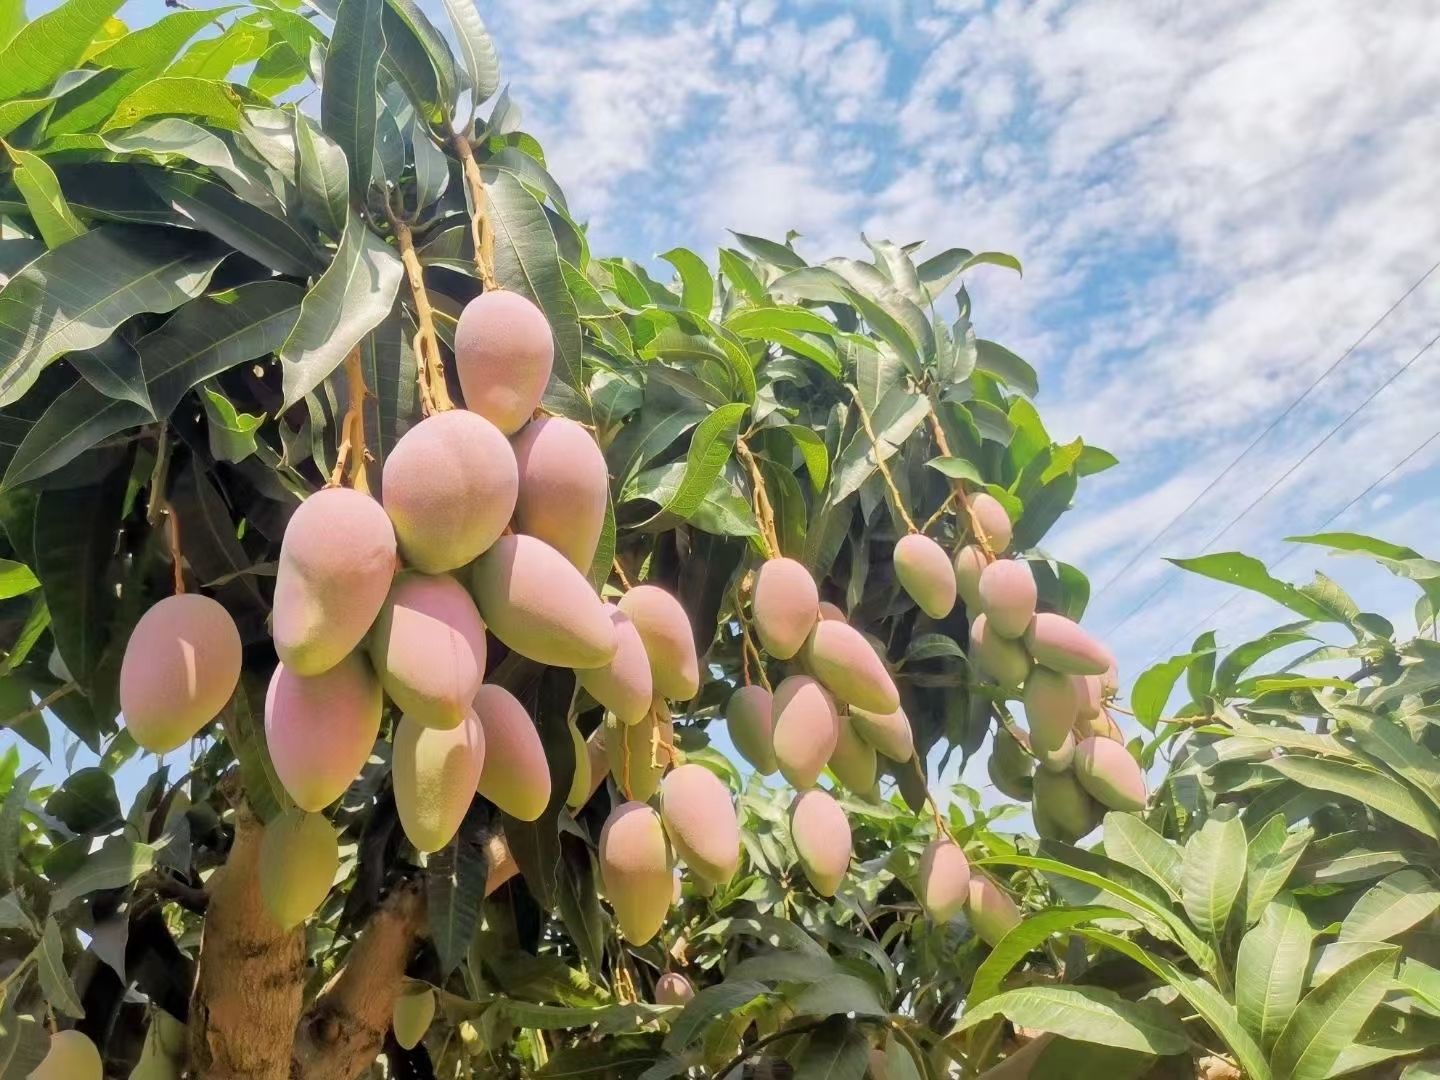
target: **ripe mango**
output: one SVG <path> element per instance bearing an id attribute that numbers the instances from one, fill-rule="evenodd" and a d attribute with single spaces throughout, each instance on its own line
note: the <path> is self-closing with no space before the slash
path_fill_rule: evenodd
<path id="1" fill-rule="evenodd" d="M 961 547 L 956 553 L 952 565 L 958 594 L 972 618 L 981 611 L 980 602 L 979 583 L 980 577 L 988 563 L 983 549 L 977 544 L 970 544 Z"/>
<path id="2" fill-rule="evenodd" d="M 1100 676 L 1070 676 L 1075 683 L 1077 695 L 1077 721 L 1089 721 L 1098 719 L 1103 703 L 1103 691 Z"/>
<path id="3" fill-rule="evenodd" d="M 519 293 L 508 290 L 491 290 L 470 301 L 462 311 L 455 330 L 455 362 L 466 408 L 487 418 L 507 435 L 512 435 L 530 420 L 549 382 L 554 362 L 554 337 L 541 309 Z"/>
<path id="4" fill-rule="evenodd" d="M 1024 701 L 1032 747 L 1037 754 L 1057 750 L 1072 730 L 1078 711 L 1078 704 L 1075 684 L 1069 676 L 1053 671 L 1046 667 L 1038 665 L 1031 670 L 1024 687 Z"/>
<path id="5" fill-rule="evenodd" d="M 992 552 L 997 555 L 1001 554 L 1009 548 L 1013 533 L 1013 527 L 1007 511 L 1001 503 L 988 493 L 981 492 L 970 497 L 970 504 L 974 515 L 986 537 Z"/>
<path id="6" fill-rule="evenodd" d="M 1022 636 L 1035 613 L 1038 592 L 1035 580 L 1028 563 L 1015 560 L 997 560 L 985 568 L 979 579 L 980 603 L 992 632 L 1009 639 L 1017 639 Z"/>
<path id="7" fill-rule="evenodd" d="M 265 707 L 265 729 L 269 752 L 277 775 L 293 800 L 303 810 L 318 813 L 344 794 L 370 756 L 378 734 L 383 704 L 381 687 L 366 659 L 359 653 L 354 653 L 320 675 L 305 677 L 292 673 L 283 663 L 278 665 L 269 685 Z"/>
<path id="8" fill-rule="evenodd" d="M 973 872 L 970 879 L 967 913 L 973 932 L 993 948 L 1014 927 L 1022 921 L 1021 913 L 1011 897 L 983 872 Z"/>
<path id="9" fill-rule="evenodd" d="M 883 661 L 863 635 L 845 623 L 823 620 L 815 625 L 802 657 L 810 672 L 837 698 L 851 706 L 875 713 L 891 713 L 900 707 L 898 691 Z"/>
<path id="10" fill-rule="evenodd" d="M 694 875 L 716 886 L 727 884 L 738 869 L 740 854 L 740 830 L 729 790 L 713 772 L 698 764 L 680 765 L 665 777 L 661 786 L 661 816 L 674 849 Z"/>
<path id="11" fill-rule="evenodd" d="M 584 669 L 600 667 L 612 660 L 618 647 L 616 628 L 586 578 L 556 550 L 535 537 L 515 534 L 502 537 L 472 567 L 471 590 L 486 625 L 506 646 L 525 657 L 550 666 Z"/>
<path id="12" fill-rule="evenodd" d="M 1035 775 L 1033 809 L 1032 813 L 1038 833 L 1044 838 L 1074 843 L 1092 831 L 1101 820 L 1103 810 L 1080 785 L 1074 773 L 1042 770 Z"/>
<path id="13" fill-rule="evenodd" d="M 452 410 L 431 415 L 402 435 L 385 460 L 383 472 L 383 504 L 393 523 L 401 555 L 410 567 L 432 575 L 462 567 L 490 548 L 508 524 L 518 497 L 518 470 L 510 443 L 492 423 L 470 411 Z"/>
<path id="14" fill-rule="evenodd" d="M 462 723 L 485 673 L 486 655 L 485 626 L 474 603 L 464 586 L 449 574 L 430 575 L 409 571 L 398 574 L 368 640 L 368 653 L 386 694 L 409 718 L 425 726 L 448 729 Z"/>
<path id="15" fill-rule="evenodd" d="M 288 930 L 301 924 L 313 914 L 325 900 L 334 881 L 339 865 L 338 837 L 335 830 L 323 814 L 305 812 L 291 809 L 271 820 L 264 828 L 258 871 L 261 895 L 270 913 L 283 929 Z"/>
<path id="16" fill-rule="evenodd" d="M 629 801 L 616 808 L 604 824 L 599 843 L 599 856 L 603 885 L 621 931 L 627 940 L 637 946 L 650 941 L 662 926 L 670 908 L 673 890 L 672 870 L 673 862 L 672 851 L 659 814 L 643 802 Z"/>
<path id="17" fill-rule="evenodd" d="M 858 735 L 882 754 L 896 762 L 906 762 L 914 755 L 913 732 L 903 707 L 882 715 L 851 707 L 849 716 L 850 721 Z"/>
<path id="18" fill-rule="evenodd" d="M 625 593 L 617 605 L 633 622 L 644 644 L 650 663 L 655 693 L 674 701 L 689 701 L 699 690 L 699 665 L 693 631 L 686 613 L 674 596 L 658 586 L 640 585 Z"/>
<path id="19" fill-rule="evenodd" d="M 1028 802 L 1033 796 L 1033 776 L 1037 762 L 1003 724 L 996 732 L 987 766 L 987 770 L 992 781 L 1000 792 L 1010 798 Z"/>
<path id="20" fill-rule="evenodd" d="M 456 833 L 475 794 L 484 763 L 486 748 L 484 732 L 473 709 L 455 729 L 430 728 L 402 715 L 395 729 L 392 757 L 392 775 L 398 816 L 408 840 L 421 852 L 435 852 L 446 846 Z"/>
<path id="21" fill-rule="evenodd" d="M 1075 675 L 1103 675 L 1115 662 L 1109 650 L 1072 620 L 1056 613 L 1037 613 L 1024 634 L 1024 645 L 1036 662 L 1058 672 Z"/>
<path id="22" fill-rule="evenodd" d="M 119 678 L 119 699 L 126 726 L 138 745 L 155 753 L 166 753 L 186 743 L 227 705 L 238 683 L 242 663 L 240 635 L 231 616 L 217 601 L 198 594 L 179 594 L 162 599 L 141 615 L 126 645 Z"/>
<path id="23" fill-rule="evenodd" d="M 875 749 L 858 734 L 849 716 L 840 715 L 837 724 L 838 736 L 836 746 L 828 761 L 828 766 L 836 778 L 851 792 L 858 797 L 867 798 L 878 793 L 877 778 L 878 763 Z"/>
<path id="24" fill-rule="evenodd" d="M 551 798 L 551 775 L 537 728 L 522 704 L 506 689 L 498 685 L 481 685 L 474 698 L 473 709 L 484 735 L 484 759 L 477 785 L 480 794 L 506 814 L 523 821 L 534 821 L 543 813 Z"/>
<path id="25" fill-rule="evenodd" d="M 1105 808 L 1120 811 L 1139 811 L 1145 808 L 1148 797 L 1144 775 L 1139 764 L 1122 743 L 1108 738 L 1092 738 L 1081 741 L 1076 748 L 1074 770 L 1080 785 Z"/>
<path id="26" fill-rule="evenodd" d="M 599 703 L 608 709 L 625 725 L 638 723 L 647 713 L 654 695 L 652 672 L 644 644 L 630 617 L 613 604 L 606 603 L 603 608 L 615 628 L 616 650 L 610 661 L 602 666 L 577 672 L 578 681 Z"/>
<path id="27" fill-rule="evenodd" d="M 929 844 L 922 855 L 917 872 L 917 898 L 931 919 L 937 922 L 949 922 L 963 909 L 968 899 L 971 874 L 969 863 L 962 849 L 947 837 L 942 837 Z"/>
<path id="28" fill-rule="evenodd" d="M 436 1010 L 435 996 L 430 987 L 419 983 L 409 983 L 395 999 L 392 1016 L 392 1025 L 396 1040 L 403 1049 L 410 1050 L 420 1043 L 432 1023 Z"/>
<path id="29" fill-rule="evenodd" d="M 314 492 L 296 509 L 286 525 L 278 564 L 273 603 L 272 634 L 279 660 L 299 676 L 318 675 L 335 666 L 360 644 L 371 627 L 390 588 L 397 563 L 397 540 L 390 518 L 374 498 L 352 489 L 336 487 Z"/>
<path id="30" fill-rule="evenodd" d="M 902 587 L 928 617 L 934 619 L 945 618 L 954 607 L 957 591 L 957 575 L 950 558 L 939 544 L 923 534 L 915 533 L 903 537 L 896 545 L 893 552 L 893 562 L 896 575 Z"/>
<path id="31" fill-rule="evenodd" d="M 695 988 L 689 979 L 677 972 L 667 972 L 657 980 L 655 991 L 655 1005 L 682 1006 L 688 1003 L 695 995 Z"/>
<path id="32" fill-rule="evenodd" d="M 648 801 L 658 789 L 669 762 L 668 748 L 673 744 L 673 724 L 670 712 L 662 699 L 656 698 L 645 718 L 635 725 L 620 725 L 613 716 L 606 719 L 605 746 L 611 774 L 627 797 L 637 801 Z"/>
<path id="33" fill-rule="evenodd" d="M 1076 743 L 1072 734 L 1067 733 L 1059 746 L 1052 750 L 1037 751 L 1038 762 L 1041 770 L 1052 773 L 1063 773 L 1069 770 L 1073 762 Z"/>
<path id="34" fill-rule="evenodd" d="M 827 898 L 833 896 L 848 869 L 852 851 L 852 836 L 849 822 L 838 802 L 822 789 L 813 789 L 799 793 L 792 804 L 790 812 L 791 837 L 803 871 L 816 891 Z"/>
<path id="35" fill-rule="evenodd" d="M 836 605 L 828 601 L 820 601 L 817 614 L 819 619 L 833 621 L 846 622 L 847 618 L 843 610 Z"/>
<path id="36" fill-rule="evenodd" d="M 778 768 L 773 745 L 774 706 L 772 693 L 761 685 L 739 687 L 731 696 L 726 708 L 727 729 L 732 743 L 742 756 L 762 775 L 772 775 Z"/>
<path id="37" fill-rule="evenodd" d="M 755 627 L 762 645 L 771 656 L 781 660 L 791 659 L 803 646 L 819 616 L 819 598 L 816 583 L 807 568 L 796 560 L 788 558 L 771 558 L 763 564 L 757 574 L 754 587 L 753 608 Z"/>
<path id="38" fill-rule="evenodd" d="M 54 1033 L 50 1036 L 48 1052 L 36 1069 L 29 1074 L 29 1080 L 103 1080 L 103 1064 L 98 1050 L 89 1037 L 77 1030 L 71 1029 Z"/>
<path id="39" fill-rule="evenodd" d="M 838 743 L 839 721 L 833 700 L 821 683 L 807 676 L 797 675 L 784 679 L 774 691 L 773 755 L 778 768 L 785 780 L 798 789 L 812 788 Z"/>
<path id="40" fill-rule="evenodd" d="M 987 616 L 982 613 L 976 617 L 972 624 L 970 634 L 970 658 L 979 670 L 1007 690 L 1014 691 L 1027 681 L 1032 665 L 1030 656 L 1020 643 L 991 632 Z"/>
<path id="41" fill-rule="evenodd" d="M 591 434 L 577 422 L 560 416 L 547 416 L 531 421 L 514 437 L 513 444 L 519 475 L 519 492 L 515 510 L 516 530 L 542 539 L 562 553 L 580 572 L 588 577 L 604 525 L 609 497 L 609 475 L 604 456 Z"/>

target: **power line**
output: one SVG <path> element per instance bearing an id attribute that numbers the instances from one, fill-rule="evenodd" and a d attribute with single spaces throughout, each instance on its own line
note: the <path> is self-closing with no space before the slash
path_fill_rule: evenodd
<path id="1" fill-rule="evenodd" d="M 1176 514 L 1137 552 L 1095 592 L 1103 593 L 1133 567 L 1183 518 L 1227 477 L 1251 452 L 1304 402 L 1378 327 L 1384 323 L 1413 292 L 1421 286 L 1440 265 L 1438 260 L 1417 279 L 1328 367 L 1294 400 L 1277 416 L 1182 509 Z"/>
<path id="2" fill-rule="evenodd" d="M 1348 424 L 1381 393 L 1418 361 L 1440 338 L 1438 332 L 1403 365 L 1392 373 L 1337 424 L 1333 426 L 1322 439 L 1308 450 L 1258 496 L 1216 533 L 1209 537 L 1201 547 L 1201 555 L 1247 516 Z M 1168 589 L 1178 579 L 1166 576 L 1159 584 L 1106 632 L 1111 635 L 1116 633 L 1153 600 Z"/>

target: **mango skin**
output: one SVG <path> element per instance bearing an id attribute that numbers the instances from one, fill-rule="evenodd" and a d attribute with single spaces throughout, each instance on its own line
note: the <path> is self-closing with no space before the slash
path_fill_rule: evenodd
<path id="1" fill-rule="evenodd" d="M 78 1030 L 71 1029 L 54 1033 L 50 1036 L 49 1049 L 44 1059 L 29 1075 L 29 1080 L 103 1080 L 103 1064 L 97 1047 L 87 1036 Z"/>
<path id="2" fill-rule="evenodd" d="M 658 586 L 642 585 L 629 589 L 617 605 L 633 622 L 643 642 L 650 662 L 655 693 L 673 701 L 689 701 L 699 690 L 699 666 L 693 630 L 687 614 L 673 595 Z"/>
<path id="3" fill-rule="evenodd" d="M 902 587 L 928 617 L 941 620 L 954 608 L 957 592 L 957 576 L 950 558 L 939 544 L 923 534 L 916 533 L 902 537 L 893 550 L 893 563 L 896 575 Z"/>
<path id="4" fill-rule="evenodd" d="M 1038 761 L 1041 770 L 1050 773 L 1064 773 L 1070 770 L 1073 761 L 1076 743 L 1073 734 L 1067 733 L 1061 744 L 1053 750 L 1043 751 L 1038 751 Z"/>
<path id="5" fill-rule="evenodd" d="M 612 718 L 606 720 L 605 745 L 610 771 L 619 787 L 633 800 L 642 802 L 650 799 L 658 789 L 669 762 L 667 747 L 673 745 L 673 724 L 671 715 L 663 700 L 657 698 L 647 716 L 638 725 L 621 725 Z"/>
<path id="6" fill-rule="evenodd" d="M 451 410 L 426 417 L 402 436 L 385 460 L 383 475 L 383 504 L 392 521 L 401 554 L 409 567 L 431 574 L 445 573 L 465 565 L 490 548 L 510 521 L 518 496 L 518 471 L 513 450 L 505 436 L 484 418 L 463 410 Z"/>
<path id="7" fill-rule="evenodd" d="M 840 715 L 837 724 L 838 737 L 836 746 L 828 761 L 829 770 L 850 792 L 862 799 L 878 795 L 877 781 L 878 763 L 875 749 L 859 736 L 849 715 Z"/>
<path id="8" fill-rule="evenodd" d="M 832 898 L 848 870 L 852 850 L 852 836 L 850 826 L 842 808 L 828 793 L 817 788 L 799 793 L 792 804 L 790 812 L 791 837 L 803 871 L 818 894 Z"/>
<path id="9" fill-rule="evenodd" d="M 1101 676 L 1071 676 L 1076 685 L 1077 703 L 1077 722 L 1084 722 L 1097 720 L 1103 707 L 1104 695 Z"/>
<path id="10" fill-rule="evenodd" d="M 282 929 L 289 930 L 305 922 L 320 906 L 328 895 L 339 867 L 338 837 L 334 828 L 322 814 L 290 810 L 269 821 L 264 830 L 258 868 L 261 895 L 270 913 Z"/>
<path id="11" fill-rule="evenodd" d="M 612 661 L 618 646 L 615 627 L 587 580 L 560 553 L 539 539 L 519 534 L 502 536 L 471 568 L 471 592 L 489 630 L 509 648 L 530 659 L 551 666 L 584 669 L 600 667 Z"/>
<path id="12" fill-rule="evenodd" d="M 715 774 L 699 764 L 684 764 L 667 774 L 661 784 L 661 817 L 674 849 L 695 875 L 714 885 L 728 884 L 738 868 L 740 857 L 740 830 L 730 791 Z"/>
<path id="13" fill-rule="evenodd" d="M 630 617 L 613 604 L 606 603 L 603 608 L 614 626 L 617 649 L 609 662 L 599 667 L 579 670 L 577 677 L 582 687 L 626 725 L 638 723 L 647 713 L 654 695 L 653 676 L 643 640 Z"/>
<path id="14" fill-rule="evenodd" d="M 732 743 L 742 756 L 760 775 L 773 775 L 778 768 L 773 745 L 774 709 L 772 692 L 759 685 L 739 687 L 731 696 L 726 708 L 727 729 Z"/>
<path id="15" fill-rule="evenodd" d="M 1014 560 L 997 560 L 985 568 L 979 579 L 980 603 L 992 631 L 1008 639 L 1019 639 L 1024 633 L 1034 615 L 1038 596 L 1037 585 L 1028 563 Z"/>
<path id="16" fill-rule="evenodd" d="M 1103 675 L 1115 662 L 1109 650 L 1072 620 L 1059 614 L 1042 612 L 1035 615 L 1024 634 L 1025 648 L 1037 663 L 1061 673 L 1075 675 Z"/>
<path id="17" fill-rule="evenodd" d="M 688 978 L 677 972 L 667 972 L 657 980 L 655 991 L 655 1005 L 682 1006 L 688 1003 L 695 995 L 695 988 Z"/>
<path id="18" fill-rule="evenodd" d="M 847 622 L 847 618 L 843 610 L 836 605 L 828 601 L 821 601 L 818 606 L 817 619 L 833 621 Z"/>
<path id="19" fill-rule="evenodd" d="M 487 418 L 507 435 L 512 435 L 530 420 L 543 395 L 552 373 L 555 347 L 553 334 L 544 314 L 533 302 L 511 290 L 493 290 L 471 300 L 463 309 L 455 331 L 456 368 L 467 409 Z"/>
<path id="20" fill-rule="evenodd" d="M 988 493 L 982 492 L 969 497 L 972 511 L 986 537 L 991 551 L 998 556 L 1009 548 L 1013 535 L 1013 526 L 1007 512 L 1002 504 Z"/>
<path id="21" fill-rule="evenodd" d="M 514 437 L 513 444 L 519 477 L 519 491 L 515 509 L 516 530 L 540 538 L 555 547 L 583 574 L 589 574 L 604 525 L 609 497 L 609 473 L 603 454 L 591 434 L 577 422 L 560 416 L 547 416 L 531 421 Z"/>
<path id="22" fill-rule="evenodd" d="M 1148 799 L 1144 775 L 1139 764 L 1122 743 L 1108 738 L 1091 737 L 1081 741 L 1077 746 L 1074 763 L 1075 775 L 1080 784 L 1095 800 L 1108 809 L 1120 811 L 1139 811 L 1144 809 Z"/>
<path id="23" fill-rule="evenodd" d="M 324 809 L 346 792 L 371 754 L 379 731 L 383 701 L 382 689 L 367 661 L 358 653 L 354 653 L 322 674 L 309 677 L 297 676 L 282 664 L 278 665 L 269 685 L 265 707 L 265 728 L 268 748 L 278 777 L 299 808 L 313 813 Z"/>
<path id="24" fill-rule="evenodd" d="M 977 668 L 1003 688 L 1013 691 L 1018 689 L 1027 679 L 1032 668 L 1031 658 L 1020 643 L 991 632 L 987 616 L 982 613 L 972 623 L 970 635 L 970 657 Z"/>
<path id="25" fill-rule="evenodd" d="M 917 898 L 931 919 L 941 923 L 948 922 L 963 910 L 968 900 L 971 874 L 969 863 L 962 849 L 949 839 L 942 837 L 929 844 L 922 855 L 917 872 Z"/>
<path id="26" fill-rule="evenodd" d="M 1003 725 L 996 733 L 987 765 L 988 774 L 998 790 L 1009 798 L 1028 802 L 1033 797 L 1033 777 L 1036 767 L 1036 761 Z"/>
<path id="27" fill-rule="evenodd" d="M 119 699 L 126 726 L 138 745 L 154 753 L 165 753 L 180 747 L 222 711 L 238 684 L 242 661 L 242 645 L 234 620 L 219 602 L 198 594 L 177 594 L 161 600 L 141 615 L 126 645 L 119 677 Z"/>
<path id="28" fill-rule="evenodd" d="M 660 929 L 669 911 L 673 893 L 672 850 L 659 814 L 643 802 L 629 801 L 616 808 L 604 824 L 599 843 L 599 858 L 603 885 L 621 931 L 627 940 L 638 946 L 650 941 Z"/>
<path id="29" fill-rule="evenodd" d="M 1072 772 L 1051 772 L 1043 770 L 1036 774 L 1033 807 L 1032 811 L 1037 831 L 1043 838 L 1056 839 L 1066 843 L 1074 843 L 1090 833 L 1100 822 L 1104 811 L 1083 788 Z"/>
<path id="30" fill-rule="evenodd" d="M 1024 701 L 1032 745 L 1037 754 L 1050 752 L 1058 749 L 1073 728 L 1079 707 L 1074 681 L 1068 676 L 1037 665 L 1030 673 L 1024 686 Z"/>
<path id="31" fill-rule="evenodd" d="M 898 691 L 884 663 L 863 635 L 845 623 L 823 620 L 814 627 L 803 654 L 804 663 L 835 697 L 851 706 L 875 713 L 891 713 L 900 707 Z"/>
<path id="32" fill-rule="evenodd" d="M 392 1016 L 392 1026 L 397 1041 L 403 1049 L 410 1050 L 420 1043 L 432 1023 L 436 1010 L 435 996 L 430 987 L 412 983 L 395 998 Z"/>
<path id="33" fill-rule="evenodd" d="M 857 734 L 879 752 L 894 761 L 904 763 L 914 756 L 913 730 L 903 707 L 886 714 L 877 714 L 854 708 L 850 711 L 850 720 Z"/>
<path id="34" fill-rule="evenodd" d="M 476 792 L 486 753 L 484 732 L 475 713 L 471 710 L 459 726 L 450 730 L 430 728 L 402 716 L 395 729 L 392 757 L 392 775 L 398 816 L 406 836 L 418 851 L 432 853 L 446 846 L 456 834 Z"/>
<path id="35" fill-rule="evenodd" d="M 541 739 L 535 724 L 523 706 L 508 690 L 498 685 L 482 685 L 473 699 L 473 709 L 484 735 L 484 758 L 477 785 L 478 793 L 506 814 L 522 821 L 535 821 L 548 806 L 552 791 L 551 775 Z"/>
<path id="36" fill-rule="evenodd" d="M 972 618 L 981 611 L 979 587 L 979 580 L 988 562 L 984 552 L 978 544 L 968 544 L 958 549 L 953 560 L 952 567 L 956 582 L 957 593 Z"/>
<path id="37" fill-rule="evenodd" d="M 755 629 L 765 650 L 776 659 L 788 660 L 794 657 L 804 645 L 819 616 L 820 603 L 816 583 L 807 568 L 796 560 L 782 557 L 767 560 L 757 573 L 754 586 L 753 607 Z"/>
<path id="38" fill-rule="evenodd" d="M 796 789 L 812 788 L 836 747 L 839 737 L 839 720 L 832 697 L 817 680 L 806 676 L 789 676 L 779 684 L 774 693 L 773 753 L 780 773 Z"/>
<path id="39" fill-rule="evenodd" d="M 394 527 L 381 505 L 369 496 L 347 487 L 324 488 L 305 499 L 288 520 L 281 547 L 273 600 L 272 633 L 278 658 L 292 671 L 303 676 L 318 675 L 337 665 L 363 641 L 387 596 L 397 564 L 397 543 Z"/>
<path id="40" fill-rule="evenodd" d="M 1011 929 L 1022 921 L 1021 913 L 1009 895 L 984 873 L 972 873 L 969 885 L 969 894 L 966 907 L 971 926 L 976 935 L 993 948 Z"/>
<path id="41" fill-rule="evenodd" d="M 426 726 L 449 729 L 462 723 L 485 673 L 486 655 L 485 626 L 474 603 L 464 586 L 449 574 L 427 575 L 408 571 L 398 574 L 368 640 L 368 652 L 385 692 L 406 715 Z"/>

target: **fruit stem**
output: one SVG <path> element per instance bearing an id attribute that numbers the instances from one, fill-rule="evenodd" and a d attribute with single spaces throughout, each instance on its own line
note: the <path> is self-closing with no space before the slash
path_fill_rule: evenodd
<path id="1" fill-rule="evenodd" d="M 987 535 L 982 527 L 961 481 L 957 479 L 952 479 L 952 489 L 968 519 L 971 530 L 981 546 L 987 563 L 995 561 L 996 554 Z M 947 457 L 953 456 L 946 436 L 938 416 L 933 399 L 929 399 L 928 404 L 927 417 L 935 443 L 942 456 Z"/>
<path id="2" fill-rule="evenodd" d="M 911 535 L 920 531 L 905 506 L 894 480 L 881 452 L 881 443 L 875 432 L 868 412 L 863 405 L 858 390 L 852 386 L 847 386 L 858 412 L 864 429 L 872 444 L 877 466 L 889 491 L 893 505 Z"/>
<path id="3" fill-rule="evenodd" d="M 776 529 L 773 507 L 769 500 L 763 477 L 757 461 L 742 436 L 736 443 L 736 450 L 741 459 L 745 463 L 750 474 L 757 517 L 760 525 L 764 544 L 768 549 L 765 557 L 770 558 L 781 556 L 781 550 Z"/>
<path id="4" fill-rule="evenodd" d="M 473 204 L 470 219 L 475 262 L 480 280 L 485 291 L 490 291 L 500 287 L 494 273 L 493 228 L 488 212 L 488 204 L 481 175 L 468 138 L 464 132 L 456 132 L 452 141 L 462 165 L 462 169 Z"/>
<path id="5" fill-rule="evenodd" d="M 359 345 L 350 351 L 344 363 L 348 402 L 341 430 L 342 438 L 338 449 L 336 463 L 328 482 L 327 487 L 336 487 L 342 484 L 348 463 L 351 485 L 356 490 L 366 493 L 370 491 L 365 463 L 369 457 L 365 442 L 364 419 L 364 400 L 369 395 L 364 379 Z"/>
<path id="6" fill-rule="evenodd" d="M 390 223 L 394 232 L 415 305 L 418 327 L 415 343 L 417 358 L 417 373 L 423 413 L 428 416 L 435 412 L 453 409 L 454 405 L 449 396 L 435 328 L 433 312 L 424 283 L 423 270 L 414 248 L 410 225 L 390 212 Z"/>
<path id="7" fill-rule="evenodd" d="M 617 556 L 612 558 L 612 568 L 619 579 L 624 590 L 628 592 L 633 586 Z"/>
<path id="8" fill-rule="evenodd" d="M 167 545 L 173 564 L 174 593 L 178 595 L 184 593 L 183 567 L 179 536 L 178 517 L 164 494 L 171 457 L 168 426 L 162 423 L 156 430 L 156 456 L 149 483 L 150 487 L 146 513 L 147 523 L 153 528 L 159 525 L 161 516 L 165 516 L 165 530 Z"/>

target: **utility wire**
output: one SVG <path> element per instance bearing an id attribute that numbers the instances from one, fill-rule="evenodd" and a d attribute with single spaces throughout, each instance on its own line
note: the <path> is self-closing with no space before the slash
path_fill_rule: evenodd
<path id="1" fill-rule="evenodd" d="M 1436 261 L 1417 279 L 1328 367 L 1295 399 L 1277 416 L 1182 509 L 1169 520 L 1158 532 L 1097 590 L 1097 594 L 1102 594 L 1132 568 L 1168 534 L 1172 528 L 1192 510 L 1211 492 L 1263 441 L 1282 423 L 1361 345 L 1440 267 L 1440 261 Z"/>

